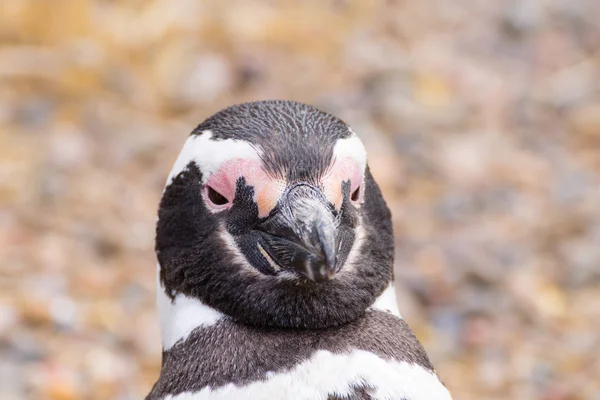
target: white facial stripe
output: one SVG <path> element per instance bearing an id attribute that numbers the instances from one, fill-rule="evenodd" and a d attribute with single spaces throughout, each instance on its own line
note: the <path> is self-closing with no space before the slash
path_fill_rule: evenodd
<path id="1" fill-rule="evenodd" d="M 333 152 L 333 158 L 339 160 L 350 158 L 357 162 L 361 171 L 365 170 L 367 162 L 367 154 L 362 142 L 356 134 L 351 131 L 353 133 L 349 137 L 337 140 Z"/>
<path id="2" fill-rule="evenodd" d="M 168 350 L 176 343 L 181 340 L 185 340 L 193 330 L 199 327 L 204 327 L 211 326 L 224 317 L 224 315 L 216 310 L 204 304 L 198 299 L 188 297 L 182 294 L 177 294 L 173 301 L 167 296 L 161 283 L 159 278 L 160 270 L 160 265 L 157 265 L 157 305 L 161 330 L 162 342 L 164 350 Z"/>
<path id="3" fill-rule="evenodd" d="M 388 286 L 380 296 L 379 296 L 371 307 L 373 309 L 388 312 L 400 318 L 401 316 L 398 307 L 396 296 L 395 289 L 391 281 Z"/>
<path id="4" fill-rule="evenodd" d="M 244 141 L 231 139 L 216 140 L 212 140 L 212 132 L 205 131 L 198 135 L 191 135 L 186 141 L 169 175 L 167 182 L 167 187 L 171 183 L 174 177 L 184 170 L 191 161 L 194 161 L 202 172 L 203 176 L 203 183 L 205 183 L 209 176 L 219 170 L 224 163 L 231 160 L 240 159 L 249 161 L 253 160 L 260 161 L 260 154 L 258 150 L 249 143 Z"/>
<path id="5" fill-rule="evenodd" d="M 245 176 L 247 184 L 255 187 L 255 200 L 258 206 L 260 217 L 265 217 L 276 204 L 287 185 L 285 181 L 273 178 L 263 170 L 260 151 L 249 143 L 244 141 L 231 139 L 217 140 L 212 140 L 212 133 L 206 130 L 202 134 L 190 136 L 185 143 L 169 175 L 166 186 L 170 185 L 174 177 L 184 170 L 193 160 L 202 172 L 202 183 L 205 184 L 210 180 L 209 184 L 231 202 L 235 192 L 235 182 L 239 176 Z M 215 213 L 221 209 L 210 209 Z"/>
<path id="6" fill-rule="evenodd" d="M 165 400 L 209 400 L 244 399 L 248 400 L 281 399 L 296 399 L 300 400 L 325 399 L 328 395 L 335 394 L 340 397 L 349 397 L 352 392 L 352 385 L 365 382 L 374 388 L 369 392 L 374 399 L 451 400 L 451 396 L 435 374 L 415 364 L 385 360 L 372 353 L 362 350 L 353 350 L 345 354 L 335 354 L 328 351 L 319 350 L 310 358 L 288 371 L 268 374 L 267 379 L 240 386 L 229 384 L 213 389 L 208 387 L 196 392 L 184 392 L 180 394 L 166 396 Z"/>

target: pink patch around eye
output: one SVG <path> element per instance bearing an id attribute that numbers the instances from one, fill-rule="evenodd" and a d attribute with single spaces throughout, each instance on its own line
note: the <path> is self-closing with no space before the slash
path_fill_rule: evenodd
<path id="1" fill-rule="evenodd" d="M 235 196 L 237 182 L 240 177 L 244 177 L 246 185 L 253 186 L 255 195 L 254 199 L 257 204 L 259 212 L 259 217 L 266 217 L 277 203 L 285 188 L 285 182 L 271 177 L 263 170 L 261 162 L 257 160 L 252 160 L 236 159 L 225 162 L 218 171 L 210 176 L 206 182 L 206 186 L 212 188 L 228 200 L 227 204 L 223 205 L 216 205 L 207 198 L 207 190 L 204 191 L 205 201 L 213 211 L 220 211 L 231 207 Z"/>
<path id="2" fill-rule="evenodd" d="M 323 186 L 327 199 L 339 210 L 343 201 L 342 182 L 350 181 L 350 197 L 358 188 L 359 192 L 359 197 L 356 202 L 361 202 L 363 197 L 362 191 L 364 191 L 361 186 L 363 179 L 363 172 L 356 161 L 351 158 L 344 158 L 346 159 L 336 160 L 329 171 L 323 179 Z"/>

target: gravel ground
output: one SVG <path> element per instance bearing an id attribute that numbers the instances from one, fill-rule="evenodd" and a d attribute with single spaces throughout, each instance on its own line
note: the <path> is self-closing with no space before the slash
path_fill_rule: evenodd
<path id="1" fill-rule="evenodd" d="M 138 399 L 148 392 L 159 371 L 161 348 L 154 302 L 155 266 L 153 239 L 157 207 L 164 181 L 186 136 L 199 121 L 226 105 L 254 99 L 287 98 L 311 103 L 344 118 L 363 139 L 370 153 L 370 165 L 393 211 L 397 241 L 396 278 L 401 311 L 427 349 L 442 378 L 457 399 L 600 399 L 600 4 L 598 0 L 450 1 L 445 0 L 349 1 L 230 1 L 156 0 L 149 1 L 13 0 L 2 3 L 0 25 L 0 399 Z"/>

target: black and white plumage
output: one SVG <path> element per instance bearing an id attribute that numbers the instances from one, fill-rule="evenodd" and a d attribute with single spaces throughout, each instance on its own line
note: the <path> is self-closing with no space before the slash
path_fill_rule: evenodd
<path id="1" fill-rule="evenodd" d="M 310 106 L 290 101 L 267 101 L 242 104 L 225 109 L 200 124 L 190 135 L 172 170 L 160 204 L 156 241 L 158 261 L 158 303 L 163 341 L 163 363 L 160 377 L 147 399 L 299 399 L 450 399 L 449 393 L 437 377 L 424 350 L 398 313 L 392 281 L 392 268 L 394 247 L 390 213 L 368 168 L 363 144 L 343 121 Z"/>

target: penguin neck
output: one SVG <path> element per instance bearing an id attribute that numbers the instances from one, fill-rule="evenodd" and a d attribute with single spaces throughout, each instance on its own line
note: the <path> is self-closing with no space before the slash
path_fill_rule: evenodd
<path id="1" fill-rule="evenodd" d="M 226 316 L 224 314 L 211 307 L 203 303 L 198 299 L 179 293 L 172 299 L 167 295 L 159 277 L 160 273 L 157 273 L 157 304 L 162 340 L 163 352 L 174 346 L 177 342 L 184 341 L 190 334 L 195 329 L 213 325 Z M 160 271 L 160 266 L 157 267 L 158 271 Z"/>
<path id="2" fill-rule="evenodd" d="M 399 311 L 395 289 L 393 281 L 389 281 L 388 285 L 384 291 L 378 296 L 373 304 L 369 309 L 376 310 L 384 311 L 389 313 L 399 318 L 403 318 L 402 317 Z"/>
<path id="3" fill-rule="evenodd" d="M 211 326 L 226 318 L 226 315 L 203 303 L 198 299 L 178 293 L 172 300 L 166 293 L 159 279 L 157 279 L 157 302 L 160 325 L 162 340 L 163 351 L 167 351 L 172 347 L 179 342 L 185 341 L 192 332 L 198 328 L 203 328 Z M 398 308 L 393 282 L 389 282 L 389 284 L 368 310 L 377 310 L 387 312 L 399 318 L 401 318 Z"/>

